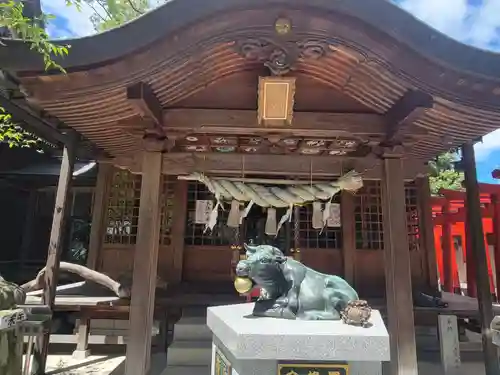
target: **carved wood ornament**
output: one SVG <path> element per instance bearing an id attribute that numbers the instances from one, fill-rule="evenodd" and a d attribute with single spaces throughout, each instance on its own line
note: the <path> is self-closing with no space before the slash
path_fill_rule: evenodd
<path id="1" fill-rule="evenodd" d="M 272 75 L 281 76 L 286 74 L 293 70 L 296 62 L 302 59 L 311 59 L 316 60 L 321 58 L 331 51 L 328 47 L 327 43 L 321 41 L 310 39 L 299 41 L 294 41 L 288 40 L 278 41 L 261 38 L 249 39 L 235 42 L 238 53 L 246 59 L 261 62 L 269 69 Z"/>

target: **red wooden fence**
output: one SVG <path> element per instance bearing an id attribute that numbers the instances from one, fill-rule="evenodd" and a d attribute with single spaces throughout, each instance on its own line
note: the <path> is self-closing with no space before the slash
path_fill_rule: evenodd
<path id="1" fill-rule="evenodd" d="M 459 268 L 463 266 L 462 262 L 458 259 L 455 244 L 461 244 L 461 256 L 465 264 L 467 291 L 469 296 L 475 296 L 476 283 L 474 263 L 467 245 L 467 221 L 465 207 L 466 203 L 465 192 L 442 189 L 440 192 L 441 196 L 432 198 L 434 233 L 437 262 L 440 279 L 443 290 L 451 292 L 461 288 L 460 281 L 464 284 L 464 280 L 459 280 Z M 480 184 L 480 200 L 482 207 L 483 226 L 485 246 L 487 254 L 488 270 L 490 278 L 491 292 L 498 297 L 500 296 L 500 185 L 490 184 Z M 492 246 L 494 250 L 491 254 L 488 246 Z M 495 290 L 495 278 L 499 281 Z"/>

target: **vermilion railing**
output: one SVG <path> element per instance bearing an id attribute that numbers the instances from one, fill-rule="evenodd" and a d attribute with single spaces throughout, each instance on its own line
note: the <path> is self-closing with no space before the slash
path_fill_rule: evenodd
<path id="1" fill-rule="evenodd" d="M 435 246 L 438 269 L 440 280 L 443 290 L 451 292 L 466 288 L 470 296 L 475 296 L 475 288 L 476 282 L 474 261 L 467 246 L 466 201 L 465 192 L 460 191 L 441 189 L 440 196 L 432 198 L 432 204 Z M 487 258 L 491 292 L 500 298 L 500 185 L 490 184 L 479 184 L 480 192 L 480 200 L 482 209 L 484 240 Z"/>

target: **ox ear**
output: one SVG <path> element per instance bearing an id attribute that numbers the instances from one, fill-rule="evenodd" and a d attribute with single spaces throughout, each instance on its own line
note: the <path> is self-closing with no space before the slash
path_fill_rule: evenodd
<path id="1" fill-rule="evenodd" d="M 275 256 L 275 261 L 276 259 L 277 263 L 282 264 L 286 262 L 287 261 L 287 257 L 285 256 Z"/>
<path id="2" fill-rule="evenodd" d="M 247 252 L 252 254 L 256 252 L 257 248 L 257 246 L 247 245 L 249 244 L 244 243 L 244 247 L 246 251 Z"/>

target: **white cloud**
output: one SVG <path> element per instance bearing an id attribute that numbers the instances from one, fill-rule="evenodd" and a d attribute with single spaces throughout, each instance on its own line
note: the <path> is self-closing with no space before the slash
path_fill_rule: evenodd
<path id="1" fill-rule="evenodd" d="M 500 49 L 500 0 L 482 0 L 478 4 L 472 5 L 466 0 L 396 0 L 394 2 L 415 16 L 441 32 L 457 40 L 484 49 Z"/>
<path id="2" fill-rule="evenodd" d="M 50 37 L 54 39 L 69 38 L 82 37 L 94 34 L 96 33 L 91 21 L 91 17 L 94 13 L 93 9 L 84 1 L 82 2 L 80 11 L 74 6 L 66 6 L 66 0 L 42 0 L 42 8 L 46 13 L 54 15 L 56 19 L 52 21 L 47 27 L 47 31 Z M 152 10 L 153 9 L 166 2 L 165 0 L 148 0 Z"/>
<path id="3" fill-rule="evenodd" d="M 55 39 L 66 38 L 71 38 L 87 36 L 96 33 L 90 20 L 93 11 L 84 2 L 79 10 L 74 6 L 66 6 L 66 0 L 42 0 L 42 7 L 45 12 L 56 17 L 56 20 L 51 20 L 49 25 L 46 27 L 50 37 Z"/>
<path id="4" fill-rule="evenodd" d="M 483 137 L 482 142 L 478 142 L 475 146 L 476 161 L 482 161 L 488 159 L 491 153 L 496 150 L 500 149 L 500 128 L 494 131 Z"/>
<path id="5" fill-rule="evenodd" d="M 483 4 L 479 7 L 475 14 L 475 18 L 474 27 L 471 28 L 470 43 L 474 45 L 482 46 L 484 45 L 489 46 L 493 40 L 498 43 L 500 31 L 500 0 L 484 0 Z"/>
<path id="6" fill-rule="evenodd" d="M 468 0 L 392 0 L 397 4 L 421 20 L 443 33 L 461 42 L 480 48 L 500 51 L 500 0 L 476 0 L 473 6 Z M 478 162 L 487 160 L 491 153 L 500 149 L 500 129 L 483 137 L 483 142 L 475 144 L 476 158 Z"/>

